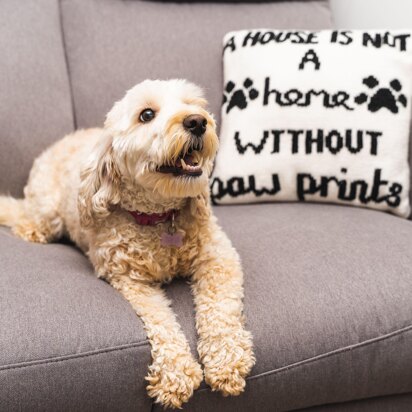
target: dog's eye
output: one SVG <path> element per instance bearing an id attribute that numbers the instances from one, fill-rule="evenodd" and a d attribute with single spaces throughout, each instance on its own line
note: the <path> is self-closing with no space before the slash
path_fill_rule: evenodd
<path id="1" fill-rule="evenodd" d="M 145 122 L 150 122 L 155 116 L 155 112 L 151 109 L 146 109 L 142 111 L 139 117 L 140 121 Z"/>

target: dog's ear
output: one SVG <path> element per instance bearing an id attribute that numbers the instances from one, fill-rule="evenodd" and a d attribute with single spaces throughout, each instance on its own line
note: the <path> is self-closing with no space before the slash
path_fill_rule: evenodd
<path id="1" fill-rule="evenodd" d="M 85 168 L 81 171 L 81 180 L 78 199 L 78 206 L 80 218 L 80 224 L 85 228 L 91 227 L 96 222 L 100 219 L 107 217 L 110 213 L 111 206 L 118 204 L 120 200 L 119 183 L 120 185 L 120 174 L 117 169 L 113 155 L 112 138 L 109 134 L 105 134 L 94 149 Z"/>
<path id="2" fill-rule="evenodd" d="M 106 130 L 112 133 L 123 133 L 127 131 L 133 125 L 134 109 L 133 105 L 129 105 L 127 97 L 129 96 L 129 91 L 125 97 L 125 98 L 115 103 L 114 105 L 107 115 L 104 125 Z"/>

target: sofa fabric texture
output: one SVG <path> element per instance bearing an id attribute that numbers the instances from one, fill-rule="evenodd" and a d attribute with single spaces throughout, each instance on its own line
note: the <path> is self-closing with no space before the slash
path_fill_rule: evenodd
<path id="1" fill-rule="evenodd" d="M 70 88 L 63 43 L 59 4 L 57 0 L 27 0 L 23 1 L 3 0 L 0 4 L 0 48 L 2 55 L 0 66 L 1 91 L 0 96 L 0 122 L 1 126 L 0 141 L 0 193 L 8 192 L 15 196 L 21 196 L 33 161 L 45 148 L 74 128 Z"/>
<path id="2" fill-rule="evenodd" d="M 249 0 L 195 0 L 191 1 L 185 0 L 144 0 L 142 1 L 152 2 L 169 3 L 167 2 L 176 3 L 189 3 L 187 2 L 196 3 L 207 3 L 211 4 L 222 3 L 250 3 L 253 1 Z M 287 1 L 314 1 L 312 0 L 254 0 L 255 3 L 269 3 Z"/>
<path id="3" fill-rule="evenodd" d="M 150 351 L 141 322 L 128 303 L 107 284 L 97 279 L 87 258 L 72 246 L 60 244 L 42 245 L 23 242 L 4 228 L 0 226 L 0 277 L 2 285 L 0 296 L 0 411 L 42 411 L 105 410 L 133 410 L 135 405 L 150 407 L 150 401 L 145 392 L 144 373 L 135 372 L 146 370 L 150 360 Z M 124 397 L 124 387 L 128 388 L 128 395 Z"/>
<path id="4" fill-rule="evenodd" d="M 330 13 L 326 2 L 295 2 L 227 4 L 184 3 L 180 4 L 133 1 L 95 0 L 62 0 L 62 18 L 75 107 L 75 114 L 78 127 L 88 127 L 102 124 L 105 115 L 115 101 L 120 99 L 126 90 L 146 78 L 185 78 L 198 84 L 204 88 L 213 113 L 219 120 L 222 95 L 222 37 L 227 31 L 250 27 L 263 27 L 322 29 L 330 27 Z"/>
<path id="5" fill-rule="evenodd" d="M 246 392 L 239 397 L 227 398 L 211 392 L 204 383 L 184 409 L 190 411 L 264 410 L 270 404 L 274 411 L 298 409 L 310 406 L 387 395 L 412 392 L 411 350 L 412 340 L 412 279 L 409 274 L 412 256 L 408 251 L 412 240 L 412 223 L 383 213 L 339 206 L 291 204 L 269 204 L 249 206 L 222 206 L 214 208 L 219 220 L 239 252 L 245 269 L 245 312 L 248 328 L 253 332 L 257 362 L 248 380 Z M 145 392 L 143 379 L 150 361 L 150 351 L 141 323 L 128 305 L 111 287 L 95 277 L 87 259 L 69 245 L 34 245 L 17 239 L 5 228 L 0 233 L 3 288 L 0 293 L 1 331 L 0 410 L 28 410 L 34 399 L 48 410 L 78 407 L 79 392 L 88 391 L 88 404 L 107 410 L 114 404 L 113 397 L 117 397 L 124 410 L 133 410 L 132 405 L 148 411 L 151 403 Z M 196 349 L 193 303 L 188 283 L 178 280 L 165 287 L 195 355 Z M 76 395 L 72 400 L 66 388 L 71 388 Z M 253 225 L 244 224 L 253 215 Z M 153 410 L 162 411 L 161 407 L 156 405 Z"/>
<path id="6" fill-rule="evenodd" d="M 279 204 L 215 208 L 219 220 L 239 251 L 245 267 L 245 314 L 255 338 L 257 363 L 248 380 L 246 392 L 239 398 L 224 398 L 211 392 L 204 383 L 184 411 L 236 410 L 256 411 L 306 408 L 327 403 L 347 402 L 338 410 L 357 411 L 362 404 L 386 411 L 384 405 L 412 408 L 410 395 L 412 391 L 411 360 L 411 251 L 412 232 L 410 223 L 382 213 L 328 205 Z M 186 77 L 204 86 L 214 112 L 219 114 L 221 97 L 221 39 L 225 32 L 252 26 L 319 29 L 330 27 L 329 11 L 325 2 L 285 2 L 261 4 L 183 4 L 112 0 L 28 0 L 24 2 L 0 1 L 0 48 L 4 57 L 0 62 L 0 78 L 4 87 L 0 97 L 1 143 L 0 160 L 0 190 L 20 195 L 35 155 L 73 128 L 100 125 L 108 109 L 131 85 L 148 77 Z M 143 326 L 126 301 L 108 285 L 96 277 L 87 258 L 69 244 L 35 245 L 15 238 L 6 228 L 0 228 L 0 411 L 160 411 L 146 394 L 144 377 L 151 357 Z M 194 353 L 196 339 L 193 306 L 188 284 L 178 280 L 165 287 Z M 380 396 L 377 400 L 355 401 Z"/>
<path id="7" fill-rule="evenodd" d="M 409 263 L 412 259 L 405 236 L 412 238 L 410 222 L 383 213 L 329 205 L 276 204 L 268 205 L 215 207 L 220 222 L 240 254 L 245 270 L 245 310 L 248 327 L 254 335 L 257 362 L 248 381 L 248 390 L 237 398 L 226 398 L 202 388 L 189 403 L 189 411 L 205 411 L 207 405 L 215 411 L 236 410 L 264 410 L 270 404 L 275 411 L 298 409 L 307 406 L 411 391 L 412 375 L 407 366 L 412 359 L 410 348 L 412 336 L 411 303 L 408 295 L 412 290 L 412 280 L 409 274 Z M 180 312 L 178 304 L 176 310 L 183 325 L 191 324 L 192 311 Z M 397 253 L 391 248 L 391 256 L 386 252 L 396 238 L 405 245 Z M 189 293 L 175 293 L 182 301 L 185 296 L 190 301 Z M 253 225 L 244 225 L 252 215 Z"/>
<path id="8" fill-rule="evenodd" d="M 412 394 L 401 394 L 399 395 L 395 395 L 375 398 L 364 400 L 347 402 L 338 404 L 323 405 L 321 406 L 309 408 L 303 410 L 299 410 L 299 412 L 409 412 L 412 404 Z"/>

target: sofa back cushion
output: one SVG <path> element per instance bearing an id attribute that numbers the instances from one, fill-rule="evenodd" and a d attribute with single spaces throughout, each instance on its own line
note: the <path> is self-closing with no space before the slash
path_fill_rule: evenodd
<path id="1" fill-rule="evenodd" d="M 122 97 L 126 89 L 146 78 L 161 78 L 184 77 L 202 85 L 211 103 L 211 108 L 219 118 L 222 81 L 221 55 L 222 39 L 225 32 L 241 28 L 262 25 L 283 28 L 299 27 L 313 29 L 330 27 L 329 9 L 326 2 L 286 2 L 258 4 L 176 3 L 160 3 L 135 0 L 27 0 L 23 2 L 4 0 L 0 2 L 0 48 L 2 55 L 0 62 L 0 81 L 2 85 L 0 96 L 0 192 L 20 196 L 35 157 L 48 146 L 75 128 L 101 125 L 107 112 L 115 101 Z"/>
<path id="2" fill-rule="evenodd" d="M 84 127 L 101 125 L 107 112 L 116 100 L 120 99 L 128 88 L 147 78 L 186 78 L 202 86 L 210 103 L 212 111 L 219 120 L 222 95 L 222 38 L 227 31 L 250 27 L 302 28 L 311 29 L 329 28 L 331 24 L 329 9 L 326 2 L 318 1 L 227 4 L 229 3 L 160 3 L 147 1 L 91 0 L 63 0 L 62 4 L 64 32 L 73 90 L 77 127 Z"/>
<path id="3" fill-rule="evenodd" d="M 3 0 L 0 3 L 0 81 L 1 85 L 0 102 L 0 193 L 9 193 L 20 197 L 34 158 L 46 147 L 63 135 L 74 129 L 73 121 L 70 90 L 61 32 L 58 0 L 27 0 L 23 1 Z"/>

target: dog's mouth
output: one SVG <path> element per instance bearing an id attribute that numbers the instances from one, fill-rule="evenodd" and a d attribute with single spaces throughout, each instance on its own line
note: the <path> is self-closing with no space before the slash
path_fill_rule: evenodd
<path id="1" fill-rule="evenodd" d="M 159 173 L 169 173 L 175 176 L 186 176 L 197 177 L 202 175 L 201 159 L 202 159 L 199 151 L 191 149 L 186 153 L 181 153 L 173 165 L 163 165 L 158 168 Z"/>

